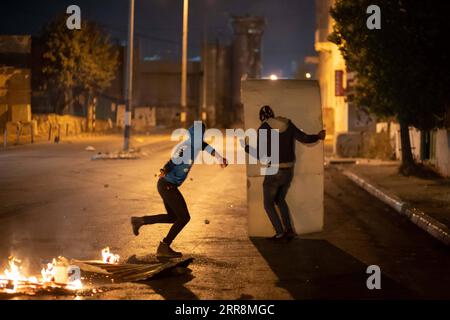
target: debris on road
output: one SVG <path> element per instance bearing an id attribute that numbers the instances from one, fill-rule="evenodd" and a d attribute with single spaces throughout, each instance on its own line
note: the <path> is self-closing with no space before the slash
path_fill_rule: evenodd
<path id="1" fill-rule="evenodd" d="M 193 258 L 188 258 L 186 259 L 180 259 L 163 262 L 159 261 L 140 263 L 111 264 L 98 261 L 82 261 L 72 260 L 71 263 L 79 266 L 81 270 L 89 272 L 100 273 L 104 274 L 104 270 L 113 277 L 116 281 L 125 282 L 135 282 L 149 280 L 157 276 L 172 275 L 177 275 L 184 274 L 189 272 L 188 267 L 193 261 Z M 98 269 L 102 269 L 102 272 L 98 272 Z"/>
<path id="2" fill-rule="evenodd" d="M 209 224 L 211 222 L 207 219 L 205 219 L 204 222 L 205 224 Z"/>
<path id="3" fill-rule="evenodd" d="M 188 267 L 192 262 L 194 258 L 167 260 L 162 261 L 153 259 L 153 260 L 138 259 L 135 255 L 129 258 L 126 263 L 119 263 L 120 259 L 119 255 L 111 253 L 109 246 L 102 250 L 102 260 L 93 260 L 85 261 L 73 259 L 70 260 L 64 257 L 59 257 L 46 264 L 43 268 L 39 277 L 31 276 L 25 276 L 22 271 L 21 260 L 14 257 L 10 257 L 8 263 L 8 267 L 0 277 L 0 295 L 5 295 L 9 297 L 12 295 L 29 295 L 33 296 L 38 295 L 52 294 L 65 295 L 89 295 L 104 291 L 102 289 L 90 286 L 86 287 L 81 281 L 81 279 L 86 280 L 90 273 L 95 279 L 95 275 L 105 278 L 109 278 L 113 282 L 136 282 L 149 280 L 158 276 L 171 276 L 182 275 L 192 272 Z M 88 274 L 81 278 L 81 272 Z"/>
<path id="4" fill-rule="evenodd" d="M 128 152 L 118 152 L 112 153 L 106 152 L 108 153 L 103 153 L 99 152 L 99 153 L 91 157 L 91 160 L 130 160 L 139 159 L 139 155 L 135 152 L 130 152 L 132 151 Z"/>
<path id="5" fill-rule="evenodd" d="M 102 249 L 102 260 L 104 263 L 111 264 L 118 264 L 120 260 L 120 256 L 118 254 L 114 254 L 110 252 L 110 248 L 109 247 L 105 247 L 107 248 Z"/>
<path id="6" fill-rule="evenodd" d="M 95 151 L 96 149 L 92 146 L 88 146 L 84 149 L 87 151 Z"/>

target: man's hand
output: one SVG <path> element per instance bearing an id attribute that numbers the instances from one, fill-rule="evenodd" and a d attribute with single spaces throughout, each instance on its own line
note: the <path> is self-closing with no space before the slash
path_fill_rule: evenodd
<path id="1" fill-rule="evenodd" d="M 246 147 L 246 143 L 244 139 L 239 139 L 240 144 L 243 149 L 247 148 Z"/>
<path id="2" fill-rule="evenodd" d="M 222 164 L 221 165 L 220 164 L 221 168 L 226 168 L 228 166 L 228 162 L 226 158 L 223 158 L 222 160 Z"/>
<path id="3" fill-rule="evenodd" d="M 166 174 L 166 172 L 162 169 L 160 169 L 159 179 L 160 178 L 161 178 L 165 176 Z"/>
<path id="4" fill-rule="evenodd" d="M 324 140 L 326 136 L 326 132 L 325 130 L 321 130 L 318 134 L 318 136 L 320 140 Z"/>

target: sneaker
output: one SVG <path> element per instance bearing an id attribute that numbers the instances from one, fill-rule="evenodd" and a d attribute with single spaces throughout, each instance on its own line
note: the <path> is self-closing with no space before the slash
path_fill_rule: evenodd
<path id="1" fill-rule="evenodd" d="M 284 235 L 284 233 L 280 234 L 277 234 L 267 239 L 274 241 L 277 241 L 283 239 Z"/>
<path id="2" fill-rule="evenodd" d="M 289 242 L 291 241 L 297 236 L 296 233 L 293 231 L 287 231 L 286 233 L 285 231 L 284 237 L 288 243 Z"/>
<path id="3" fill-rule="evenodd" d="M 132 217 L 131 219 L 131 223 L 134 235 L 137 236 L 139 235 L 139 230 L 140 228 L 143 224 L 142 218 L 138 217 Z"/>
<path id="4" fill-rule="evenodd" d="M 181 252 L 177 252 L 172 249 L 171 249 L 169 245 L 161 241 L 158 247 L 157 252 L 156 254 L 158 258 L 178 258 L 182 256 L 182 254 Z"/>

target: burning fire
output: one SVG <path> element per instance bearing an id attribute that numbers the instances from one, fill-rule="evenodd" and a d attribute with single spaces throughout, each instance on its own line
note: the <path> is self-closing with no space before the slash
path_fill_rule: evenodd
<path id="1" fill-rule="evenodd" d="M 36 277 L 25 277 L 21 272 L 21 265 L 20 267 L 21 261 L 13 256 L 8 259 L 8 266 L 10 267 L 4 270 L 4 275 L 0 275 L 0 289 L 4 289 L 5 293 L 12 293 L 16 292 L 19 287 L 22 283 L 37 284 L 39 283 Z"/>
<path id="2" fill-rule="evenodd" d="M 57 264 L 56 259 L 53 259 L 52 263 L 48 263 L 46 268 L 43 268 L 41 271 L 41 275 L 44 283 L 45 282 L 54 282 L 55 280 L 55 270 L 54 266 Z"/>
<path id="3" fill-rule="evenodd" d="M 33 277 L 27 277 L 22 273 L 21 260 L 11 256 L 8 260 L 8 268 L 4 270 L 4 274 L 0 274 L 0 292 L 11 293 L 24 292 L 32 294 L 39 289 L 60 288 L 70 290 L 78 290 L 82 288 L 82 284 L 80 279 L 79 272 L 72 266 L 66 266 L 61 263 L 58 263 L 56 259 L 53 259 L 52 263 L 48 263 L 46 267 L 41 270 L 41 278 Z"/>
<path id="4" fill-rule="evenodd" d="M 82 283 L 80 279 L 80 275 L 76 276 L 76 270 L 71 266 L 66 266 L 62 264 L 57 262 L 56 259 L 53 259 L 52 263 L 48 263 L 46 268 L 43 268 L 41 271 L 42 281 L 45 283 L 64 283 L 67 289 L 72 290 L 79 290 L 83 288 Z"/>
<path id="5" fill-rule="evenodd" d="M 18 293 L 35 294 L 40 290 L 56 289 L 79 290 L 83 288 L 81 280 L 81 272 L 79 267 L 75 265 L 70 265 L 69 261 L 62 257 L 53 260 L 42 268 L 40 277 L 28 276 L 24 275 L 22 270 L 21 261 L 15 257 L 8 258 L 8 266 L 0 276 L 0 293 Z M 118 264 L 120 259 L 119 255 L 111 253 L 109 247 L 102 249 L 102 259 L 104 263 L 113 264 Z"/>
<path id="6" fill-rule="evenodd" d="M 104 263 L 113 264 L 118 264 L 120 259 L 120 256 L 116 254 L 111 253 L 109 247 L 107 247 L 102 250 L 102 259 Z"/>

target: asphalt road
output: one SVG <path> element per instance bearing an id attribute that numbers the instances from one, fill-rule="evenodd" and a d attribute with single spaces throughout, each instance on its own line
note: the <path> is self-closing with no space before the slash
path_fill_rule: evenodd
<path id="1" fill-rule="evenodd" d="M 325 178 L 325 227 L 323 232 L 300 237 L 289 244 L 275 244 L 263 239 L 249 239 L 246 233 L 245 167 L 237 165 L 222 169 L 218 166 L 197 165 L 192 171 L 189 179 L 181 189 L 186 198 L 193 219 L 175 242 L 173 247 L 195 258 L 191 274 L 139 283 L 106 283 L 101 286 L 102 291 L 80 297 L 70 296 L 39 296 L 33 298 L 46 299 L 312 299 L 333 298 L 337 299 L 450 298 L 450 255 L 448 249 L 385 205 L 357 187 L 333 167 L 327 168 Z M 163 206 L 157 193 L 155 173 L 168 159 L 172 145 L 166 136 L 146 136 L 132 142 L 148 154 L 137 160 L 90 161 L 92 154 L 84 149 L 90 144 L 100 152 L 119 150 L 121 143 L 120 137 L 106 137 L 67 141 L 58 145 L 44 144 L 11 148 L 0 152 L 0 263 L 6 261 L 10 254 L 24 259 L 24 268 L 32 273 L 38 271 L 42 262 L 56 256 L 84 259 L 98 259 L 102 248 L 108 246 L 124 259 L 132 255 L 152 255 L 169 226 L 161 225 L 144 227 L 139 238 L 132 235 L 129 223 L 130 216 L 164 212 Z M 382 273 L 382 290 L 368 290 L 366 286 L 366 268 L 370 265 L 379 265 Z M 26 299 L 30 297 L 5 295 L 0 298 Z"/>

